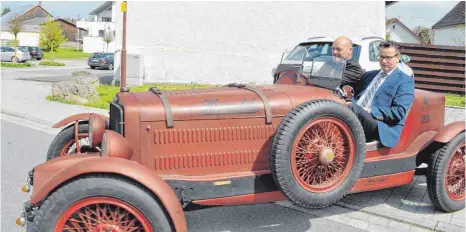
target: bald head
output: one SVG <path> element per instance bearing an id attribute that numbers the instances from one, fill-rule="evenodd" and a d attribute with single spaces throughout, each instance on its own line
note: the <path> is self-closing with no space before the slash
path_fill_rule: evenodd
<path id="1" fill-rule="evenodd" d="M 332 48 L 332 55 L 343 59 L 351 59 L 352 57 L 352 42 L 349 38 L 345 36 L 340 36 L 342 37 L 338 37 L 333 43 Z"/>

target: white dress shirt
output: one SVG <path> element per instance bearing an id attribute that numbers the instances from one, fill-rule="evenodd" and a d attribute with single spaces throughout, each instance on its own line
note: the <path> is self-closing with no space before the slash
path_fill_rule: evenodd
<path id="1" fill-rule="evenodd" d="M 378 89 L 383 83 L 387 78 L 387 77 L 391 75 L 391 74 L 396 68 L 388 72 L 386 76 L 382 77 L 381 75 L 383 71 L 384 70 L 380 70 L 377 74 L 375 78 L 374 78 L 366 89 L 367 90 L 372 88 L 379 78 L 383 78 L 382 79 L 376 88 L 375 92 L 372 95 L 369 100 L 367 106 L 368 107 L 364 109 L 366 110 L 371 106 L 374 96 Z M 358 101 L 357 102 L 356 101 L 357 105 L 364 107 L 362 104 L 366 97 L 367 97 L 368 91 L 365 91 Z"/>

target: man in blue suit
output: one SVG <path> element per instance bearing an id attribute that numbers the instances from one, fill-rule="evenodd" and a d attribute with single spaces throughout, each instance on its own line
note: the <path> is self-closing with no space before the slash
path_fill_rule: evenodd
<path id="1" fill-rule="evenodd" d="M 382 70 L 377 70 L 366 72 L 362 78 L 364 90 L 356 96 L 352 103 L 347 106 L 358 116 L 364 129 L 367 141 L 379 140 L 385 147 L 395 147 L 399 140 L 406 118 L 408 112 L 412 105 L 414 97 L 414 79 L 397 68 L 400 57 L 399 45 L 392 41 L 387 41 L 379 44 L 379 62 Z"/>

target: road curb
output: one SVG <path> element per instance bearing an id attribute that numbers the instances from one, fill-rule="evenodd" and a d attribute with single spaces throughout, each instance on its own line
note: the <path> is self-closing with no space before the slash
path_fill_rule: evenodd
<path id="1" fill-rule="evenodd" d="M 55 123 L 47 121 L 34 117 L 27 115 L 26 111 L 21 113 L 2 108 L 1 111 L 2 114 L 10 115 L 11 116 L 26 120 L 42 125 L 46 127 L 50 127 Z"/>

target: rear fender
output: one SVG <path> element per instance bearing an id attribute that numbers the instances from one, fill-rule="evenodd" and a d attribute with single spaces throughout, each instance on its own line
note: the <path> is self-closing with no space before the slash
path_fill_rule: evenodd
<path id="1" fill-rule="evenodd" d="M 123 176 L 133 180 L 144 186 L 158 198 L 170 217 L 176 231 L 187 231 L 186 220 L 180 202 L 172 188 L 160 177 L 152 171 L 140 164 L 135 162 L 119 158 L 105 157 L 100 157 L 100 155 L 89 155 L 84 154 L 77 156 L 72 156 L 60 157 L 45 163 L 39 165 L 34 168 L 33 186 L 34 186 L 30 201 L 31 205 L 35 205 L 42 201 L 57 188 L 66 182 L 72 179 L 77 178 L 82 175 L 90 174 L 105 173 Z"/>
<path id="2" fill-rule="evenodd" d="M 455 137 L 462 132 L 465 131 L 465 122 L 460 121 L 456 121 L 456 122 L 451 123 L 446 126 L 439 131 L 433 138 L 434 141 L 442 143 L 447 143 L 453 139 Z"/>
<path id="3" fill-rule="evenodd" d="M 68 117 L 60 121 L 54 125 L 53 124 L 53 128 L 60 128 L 68 124 L 72 123 L 76 121 L 87 121 L 88 123 L 90 115 L 94 113 L 79 113 L 81 114 L 76 114 Z M 108 122 L 109 118 L 106 116 L 99 114 L 97 115 L 102 116 L 107 123 L 108 126 Z"/>

